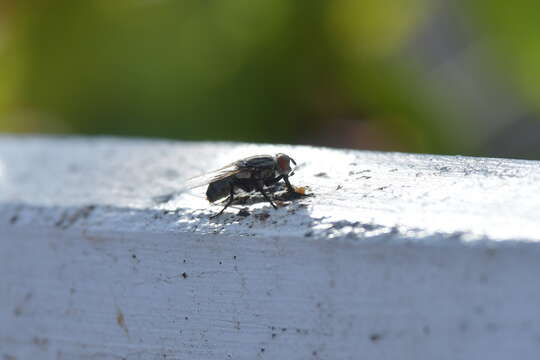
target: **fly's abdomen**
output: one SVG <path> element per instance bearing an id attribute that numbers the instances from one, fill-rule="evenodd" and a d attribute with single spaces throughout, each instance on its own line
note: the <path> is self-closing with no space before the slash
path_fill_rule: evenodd
<path id="1" fill-rule="evenodd" d="M 232 181 L 232 177 L 227 177 L 210 183 L 208 187 L 206 192 L 206 196 L 209 202 L 214 202 L 225 197 L 229 195 L 231 191 Z"/>

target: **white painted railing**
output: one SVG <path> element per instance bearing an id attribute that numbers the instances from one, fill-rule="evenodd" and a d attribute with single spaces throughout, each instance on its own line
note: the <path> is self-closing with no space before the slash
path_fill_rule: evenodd
<path id="1" fill-rule="evenodd" d="M 173 142 L 102 138 L 0 137 L 0 358 L 5 359 L 385 359 L 537 359 L 540 353 L 540 245 L 540 163 L 530 161 L 368 152 L 285 146 Z M 291 182 L 297 186 L 307 186 L 314 196 L 283 203 L 277 211 L 256 196 L 242 205 L 234 205 L 218 218 L 208 218 L 221 207 L 207 204 L 202 188 L 181 194 L 164 203 L 156 203 L 155 197 L 181 188 L 185 179 L 251 154 L 284 152 L 294 157 L 300 165 Z"/>

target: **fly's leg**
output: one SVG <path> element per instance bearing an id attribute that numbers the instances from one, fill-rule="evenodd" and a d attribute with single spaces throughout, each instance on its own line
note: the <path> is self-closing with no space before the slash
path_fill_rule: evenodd
<path id="1" fill-rule="evenodd" d="M 296 193 L 295 189 L 294 188 L 291 184 L 288 179 L 288 176 L 283 176 L 283 179 L 286 185 L 289 192 Z"/>
<path id="2" fill-rule="evenodd" d="M 276 184 L 277 182 L 283 178 L 283 175 L 280 175 L 280 176 L 272 178 L 272 179 L 264 181 L 264 185 L 269 186 Z"/>
<path id="3" fill-rule="evenodd" d="M 264 190 L 262 184 L 258 183 L 257 183 L 256 187 L 257 191 L 258 191 L 262 194 L 266 201 L 267 201 L 272 205 L 274 209 L 277 209 L 277 207 L 273 202 L 268 196 Z"/>
<path id="4" fill-rule="evenodd" d="M 217 214 L 210 216 L 210 218 L 214 218 L 222 214 L 227 207 L 229 207 L 232 203 L 234 199 L 234 188 L 232 184 L 230 187 L 230 195 L 226 204 Z"/>

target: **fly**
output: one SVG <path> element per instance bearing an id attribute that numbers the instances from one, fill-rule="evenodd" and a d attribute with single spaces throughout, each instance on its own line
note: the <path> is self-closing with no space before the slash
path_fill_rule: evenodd
<path id="1" fill-rule="evenodd" d="M 277 210 L 277 207 L 264 188 L 283 180 L 289 192 L 296 193 L 295 188 L 289 183 L 289 176 L 293 176 L 294 172 L 291 168 L 291 162 L 296 166 L 296 161 L 284 153 L 279 153 L 274 156 L 270 155 L 259 155 L 246 158 L 236 161 L 222 168 L 204 175 L 188 180 L 185 188 L 194 188 L 207 185 L 206 196 L 208 201 L 212 203 L 224 198 L 228 197 L 226 204 L 218 213 L 212 216 L 212 218 L 220 215 L 232 204 L 237 190 L 242 190 L 249 193 L 255 191 L 261 193 L 265 200 L 270 203 L 273 208 Z"/>

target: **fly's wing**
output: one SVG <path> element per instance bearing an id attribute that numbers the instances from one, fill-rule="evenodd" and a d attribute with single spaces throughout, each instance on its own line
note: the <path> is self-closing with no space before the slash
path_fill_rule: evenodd
<path id="1" fill-rule="evenodd" d="M 203 186 L 215 181 L 219 180 L 232 175 L 238 174 L 241 170 L 233 163 L 217 170 L 194 177 L 187 180 L 183 185 L 183 191 L 188 190 Z"/>
<path id="2" fill-rule="evenodd" d="M 158 203 L 165 203 L 169 201 L 175 197 L 189 190 L 203 186 L 207 185 L 212 182 L 222 179 L 229 176 L 235 175 L 242 171 L 242 169 L 238 168 L 235 162 L 217 170 L 213 171 L 197 176 L 193 177 L 189 179 L 182 185 L 181 189 L 171 193 L 157 196 L 152 199 Z"/>

